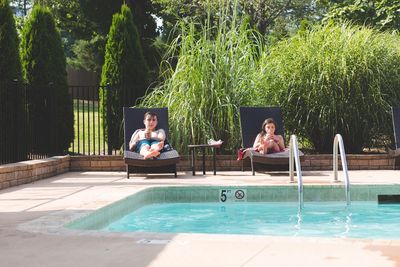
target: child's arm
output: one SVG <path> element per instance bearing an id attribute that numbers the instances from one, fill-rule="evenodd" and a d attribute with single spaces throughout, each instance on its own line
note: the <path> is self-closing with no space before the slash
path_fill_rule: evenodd
<path id="1" fill-rule="evenodd" d="M 281 135 L 278 135 L 278 140 L 277 145 L 278 143 L 279 148 L 281 151 L 285 149 L 285 146 L 283 138 Z"/>
<path id="2" fill-rule="evenodd" d="M 166 137 L 165 132 L 163 129 L 159 129 L 158 131 L 157 129 L 156 139 L 160 141 L 164 141 Z"/>
<path id="3" fill-rule="evenodd" d="M 255 149 L 259 149 L 262 144 L 262 138 L 260 134 L 258 134 L 253 145 L 254 150 Z"/>
<path id="4" fill-rule="evenodd" d="M 129 150 L 133 151 L 139 140 L 139 134 L 140 130 L 139 129 L 135 131 L 132 135 L 131 139 L 129 143 Z"/>

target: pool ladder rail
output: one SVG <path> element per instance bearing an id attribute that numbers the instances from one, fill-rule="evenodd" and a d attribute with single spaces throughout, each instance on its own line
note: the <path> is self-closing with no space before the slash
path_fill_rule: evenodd
<path id="1" fill-rule="evenodd" d="M 291 135 L 289 145 L 289 170 L 290 182 L 294 184 L 294 164 L 296 164 L 296 171 L 298 182 L 298 193 L 299 207 L 300 211 L 303 208 L 304 202 L 303 184 L 299 153 L 298 144 L 296 135 Z M 345 152 L 343 139 L 340 134 L 336 134 L 333 144 L 333 162 L 334 182 L 339 182 L 338 177 L 338 147 L 339 149 L 341 158 L 342 168 L 345 178 L 345 186 L 346 204 L 350 206 L 350 184 L 347 164 Z"/>
<path id="2" fill-rule="evenodd" d="M 339 182 L 338 177 L 338 148 L 339 148 L 342 166 L 342 170 L 344 175 L 346 202 L 347 205 L 350 205 L 350 184 L 348 172 L 348 168 L 347 164 L 345 151 L 343 139 L 341 135 L 340 134 L 336 134 L 333 144 L 333 166 L 334 178 L 334 182 Z"/>
<path id="3" fill-rule="evenodd" d="M 299 154 L 298 143 L 296 135 L 291 135 L 289 143 L 289 170 L 290 182 L 294 184 L 294 164 L 296 164 L 296 171 L 298 182 L 298 191 L 299 209 L 301 210 L 303 207 L 303 187 L 302 176 L 300 160 Z"/>

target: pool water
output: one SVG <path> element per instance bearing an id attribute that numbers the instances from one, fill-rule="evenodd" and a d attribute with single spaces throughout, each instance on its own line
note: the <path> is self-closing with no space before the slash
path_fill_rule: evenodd
<path id="1" fill-rule="evenodd" d="M 150 204 L 142 207 L 103 228 L 104 231 L 121 232 L 157 232 L 180 233 L 244 234 L 278 236 L 342 237 L 365 238 L 400 239 L 400 205 L 393 204 L 379 205 L 375 202 L 355 202 L 348 206 L 343 202 L 333 202 L 305 203 L 304 208 L 299 213 L 297 203 L 279 202 L 269 203 L 257 202 L 247 203 L 192 203 Z"/>

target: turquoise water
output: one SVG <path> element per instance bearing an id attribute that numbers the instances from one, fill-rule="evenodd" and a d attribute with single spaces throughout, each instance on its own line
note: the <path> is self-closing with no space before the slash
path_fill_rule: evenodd
<path id="1" fill-rule="evenodd" d="M 375 202 L 354 202 L 348 207 L 342 202 L 305 203 L 303 210 L 299 214 L 297 203 L 280 202 L 276 203 L 247 203 L 187 203 L 153 204 L 144 206 L 110 224 L 101 230 L 116 232 L 156 232 L 179 233 L 204 233 L 227 234 L 245 234 L 279 236 L 339 237 L 366 238 L 400 239 L 400 205 L 379 205 Z"/>

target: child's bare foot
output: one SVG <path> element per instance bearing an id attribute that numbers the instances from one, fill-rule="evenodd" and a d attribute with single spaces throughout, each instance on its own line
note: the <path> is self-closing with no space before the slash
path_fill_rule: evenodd
<path id="1" fill-rule="evenodd" d="M 162 150 L 164 146 L 164 142 L 162 141 L 156 144 L 153 144 L 151 147 L 150 151 L 158 151 Z"/>
<path id="2" fill-rule="evenodd" d="M 145 155 L 144 154 L 144 159 L 147 159 L 151 158 L 156 157 L 161 154 L 160 153 L 159 151 L 151 150 Z"/>
<path id="3" fill-rule="evenodd" d="M 158 151 L 162 150 L 164 146 L 164 142 L 163 141 L 159 142 L 159 143 L 155 145 L 157 151 Z"/>

